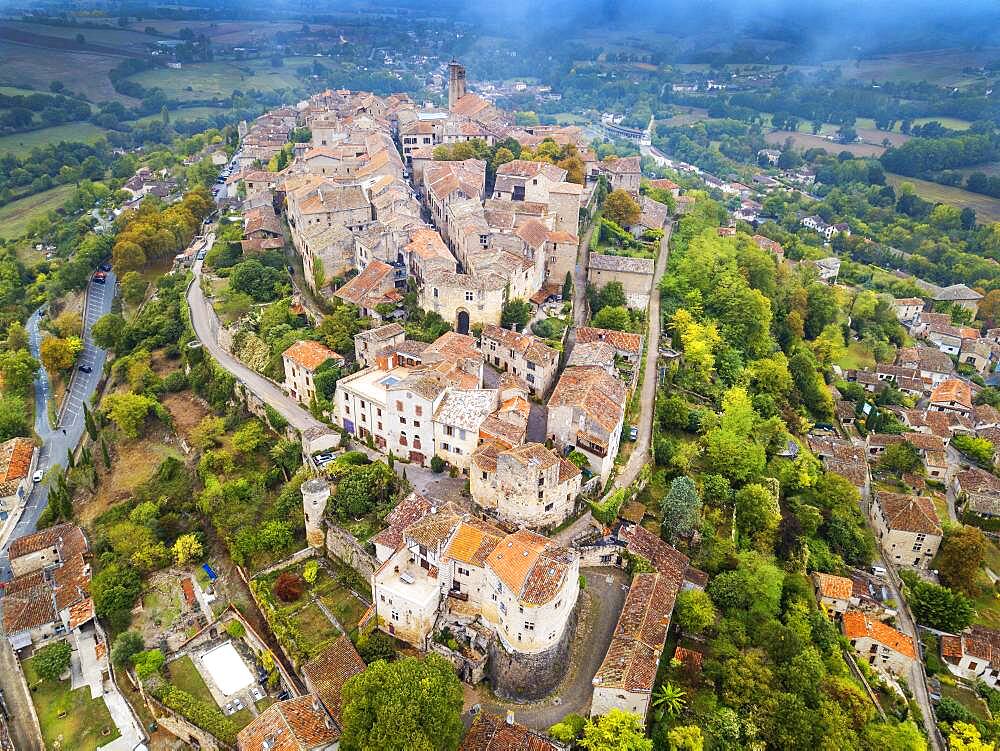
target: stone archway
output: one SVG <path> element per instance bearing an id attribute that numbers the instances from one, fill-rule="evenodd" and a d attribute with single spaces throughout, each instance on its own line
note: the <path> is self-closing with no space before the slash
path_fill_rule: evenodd
<path id="1" fill-rule="evenodd" d="M 468 334 L 470 329 L 470 317 L 468 312 L 464 310 L 459 310 L 457 314 L 456 331 L 461 334 Z"/>

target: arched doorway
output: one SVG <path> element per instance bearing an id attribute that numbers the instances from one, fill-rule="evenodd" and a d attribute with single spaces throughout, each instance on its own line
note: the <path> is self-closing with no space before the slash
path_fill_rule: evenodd
<path id="1" fill-rule="evenodd" d="M 459 310 L 457 314 L 457 322 L 456 329 L 459 334 L 469 334 L 469 326 L 470 320 L 468 311 L 463 310 Z"/>

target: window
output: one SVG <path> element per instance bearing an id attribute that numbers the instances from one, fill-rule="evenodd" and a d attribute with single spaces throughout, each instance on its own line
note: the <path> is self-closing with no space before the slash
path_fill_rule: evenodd
<path id="1" fill-rule="evenodd" d="M 488 476 L 486 471 L 483 471 L 482 474 L 482 480 L 486 481 Z"/>
<path id="2" fill-rule="evenodd" d="M 498 594 L 494 593 L 491 595 L 493 601 L 497 601 L 497 595 Z"/>
<path id="3" fill-rule="evenodd" d="M 391 619 L 395 621 L 399 621 L 399 615 L 397 611 L 392 611 L 391 614 Z"/>
<path id="4" fill-rule="evenodd" d="M 351 414 L 350 405 L 345 405 L 344 410 L 345 410 L 345 414 Z"/>
<path id="5" fill-rule="evenodd" d="M 529 361 L 528 363 L 527 361 L 527 369 L 530 370 L 535 370 L 535 363 Z"/>
<path id="6" fill-rule="evenodd" d="M 403 425 L 407 424 L 407 420 L 405 417 L 401 416 L 398 418 L 401 425 L 402 423 Z"/>
<path id="7" fill-rule="evenodd" d="M 526 379 L 528 382 L 533 384 L 535 381 L 535 376 L 529 373 L 530 374 L 526 374 Z"/>
<path id="8" fill-rule="evenodd" d="M 472 291 L 466 291 L 465 293 L 465 297 L 466 301 L 473 301 L 474 297 L 474 295 Z"/>
<path id="9" fill-rule="evenodd" d="M 377 408 L 376 410 L 377 416 L 381 417 L 382 416 L 382 412 L 381 408 Z"/>
<path id="10" fill-rule="evenodd" d="M 506 606 L 503 602 L 499 602 L 498 604 L 500 612 L 505 615 L 507 614 Z"/>
<path id="11" fill-rule="evenodd" d="M 532 631 L 536 628 L 534 622 L 531 622 L 525 621 L 524 625 L 524 629 L 527 631 Z"/>
<path id="12" fill-rule="evenodd" d="M 402 401 L 398 400 L 396 402 L 396 410 L 399 411 L 403 411 L 403 405 Z"/>
<path id="13" fill-rule="evenodd" d="M 544 510 L 547 512 L 552 510 L 554 506 L 554 503 L 549 503 L 545 505 Z"/>
<path id="14" fill-rule="evenodd" d="M 470 573 L 469 569 L 461 567 L 458 567 L 458 573 L 461 575 L 466 576 L 470 575 Z"/>
<path id="15" fill-rule="evenodd" d="M 445 443 L 442 443 L 442 450 L 449 453 L 450 449 L 449 444 Z"/>
<path id="16" fill-rule="evenodd" d="M 446 435 L 449 436 L 453 436 L 454 434 L 454 430 L 452 426 L 450 426 L 446 425 L 444 430 Z"/>
<path id="17" fill-rule="evenodd" d="M 422 406 L 420 405 L 415 405 L 415 415 L 418 416 L 422 416 Z"/>
<path id="18" fill-rule="evenodd" d="M 460 447 L 459 446 L 455 446 L 454 449 L 454 453 L 458 455 L 462 455 L 462 451 Z"/>
<path id="19" fill-rule="evenodd" d="M 419 420 L 415 420 L 413 421 L 413 425 L 415 428 L 419 428 L 420 426 L 420 422 Z"/>
<path id="20" fill-rule="evenodd" d="M 433 288 L 433 296 L 434 298 L 438 298 L 439 296 L 439 289 L 437 288 Z"/>
<path id="21" fill-rule="evenodd" d="M 421 449 L 421 441 L 418 435 L 413 438 L 413 448 L 416 449 Z"/>
<path id="22" fill-rule="evenodd" d="M 543 500 L 544 496 L 544 490 L 539 489 L 538 494 L 538 499 L 539 501 Z"/>
<path id="23" fill-rule="evenodd" d="M 540 488 L 544 485 L 544 476 L 539 476 L 537 484 Z"/>
<path id="24" fill-rule="evenodd" d="M 560 599 L 555 605 L 554 607 L 558 610 L 561 606 L 562 602 Z"/>

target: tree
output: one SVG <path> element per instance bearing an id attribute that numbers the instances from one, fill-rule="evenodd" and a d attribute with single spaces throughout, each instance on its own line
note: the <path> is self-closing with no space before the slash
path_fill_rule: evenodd
<path id="1" fill-rule="evenodd" d="M 8 351 L 27 350 L 29 345 L 29 338 L 25 326 L 19 321 L 13 321 L 8 328 L 4 348 Z"/>
<path id="2" fill-rule="evenodd" d="M 615 189 L 606 197 L 603 208 L 603 215 L 621 227 L 628 227 L 634 225 L 638 222 L 642 212 L 640 205 L 629 193 L 621 189 Z"/>
<path id="3" fill-rule="evenodd" d="M 318 562 L 314 560 L 310 560 L 303 566 L 303 579 L 310 585 L 314 584 L 318 576 L 319 566 Z"/>
<path id="4" fill-rule="evenodd" d="M 696 725 L 685 725 L 675 727 L 668 731 L 667 736 L 669 751 L 703 751 L 704 747 L 704 737 L 702 733 L 701 728 Z"/>
<path id="5" fill-rule="evenodd" d="M 750 439 L 730 431 L 716 428 L 709 431 L 705 437 L 705 457 L 707 461 L 706 471 L 722 475 L 735 484 L 744 483 L 761 474 L 767 462 L 764 448 Z"/>
<path id="6" fill-rule="evenodd" d="M 357 518 L 382 504 L 387 502 L 395 486 L 396 475 L 382 462 L 374 462 L 366 465 L 348 467 L 339 481 L 331 499 L 332 503 L 328 505 L 328 509 L 334 509 L 340 518 Z"/>
<path id="7" fill-rule="evenodd" d="M 37 675 L 43 680 L 58 680 L 70 667 L 72 649 L 67 641 L 60 641 L 46 645 L 39 649 L 31 660 Z"/>
<path id="8" fill-rule="evenodd" d="M 675 541 L 679 538 L 688 536 L 694 529 L 700 517 L 702 501 L 692 480 L 685 476 L 675 478 L 672 482 L 668 493 L 661 503 L 662 520 L 661 531 L 669 541 Z"/>
<path id="9" fill-rule="evenodd" d="M 144 642 L 141 634 L 135 631 L 125 631 L 116 636 L 111 652 L 111 660 L 116 667 L 122 668 L 131 663 L 132 656 L 140 652 L 144 649 Z"/>
<path id="10" fill-rule="evenodd" d="M 983 741 L 979 730 L 974 724 L 963 722 L 954 722 L 948 738 L 948 748 L 952 751 L 995 751 L 995 743 Z"/>
<path id="11" fill-rule="evenodd" d="M 444 470 L 446 466 L 444 461 L 439 455 L 434 455 L 431 460 L 430 466 L 432 471 L 436 474 L 441 474 Z"/>
<path id="12" fill-rule="evenodd" d="M 575 449 L 574 448 L 566 458 L 582 471 L 585 469 L 589 468 L 589 460 L 585 453 Z"/>
<path id="13" fill-rule="evenodd" d="M 715 623 L 716 613 L 712 600 L 705 591 L 696 589 L 681 591 L 677 596 L 674 614 L 675 620 L 680 629 L 684 632 L 697 635 L 709 628 Z"/>
<path id="14" fill-rule="evenodd" d="M 272 589 L 276 597 L 283 602 L 290 603 L 298 600 L 302 595 L 305 589 L 305 583 L 300 575 L 286 571 L 279 575 L 275 581 Z"/>
<path id="15" fill-rule="evenodd" d="M 594 327 L 620 331 L 629 331 L 631 327 L 631 317 L 628 310 L 624 307 L 613 306 L 601 308 L 591 321 Z"/>
<path id="16" fill-rule="evenodd" d="M 0 441 L 5 441 L 14 437 L 30 435 L 29 415 L 31 414 L 23 398 L 19 396 L 0 394 Z"/>
<path id="17" fill-rule="evenodd" d="M 597 296 L 597 303 L 595 307 L 595 313 L 606 307 L 627 307 L 627 298 L 625 293 L 623 284 L 618 281 L 611 281 L 604 285 L 600 290 Z"/>
<path id="18" fill-rule="evenodd" d="M 244 293 L 257 302 L 267 302 L 275 299 L 280 296 L 279 286 L 284 283 L 284 276 L 275 268 L 264 265 L 256 259 L 249 259 L 234 266 L 230 273 L 229 282 L 230 288 L 235 291 Z"/>
<path id="19" fill-rule="evenodd" d="M 940 581 L 946 586 L 972 596 L 977 595 L 976 579 L 988 547 L 988 542 L 980 529 L 967 525 L 947 527 L 935 561 L 939 573 Z"/>
<path id="20" fill-rule="evenodd" d="M 128 271 L 122 278 L 120 282 L 121 293 L 124 300 L 130 304 L 135 305 L 141 302 L 144 296 L 148 285 L 141 275 L 134 271 Z"/>
<path id="21" fill-rule="evenodd" d="M 920 454 L 914 445 L 907 440 L 887 446 L 879 462 L 879 466 L 888 471 L 900 474 L 916 471 L 922 464 Z"/>
<path id="22" fill-rule="evenodd" d="M 523 299 L 519 298 L 508 300 L 504 305 L 501 314 L 501 327 L 509 329 L 514 325 L 518 331 L 522 330 L 528 323 L 532 314 L 532 308 L 530 303 Z"/>
<path id="23" fill-rule="evenodd" d="M 376 661 L 363 672 L 350 678 L 344 685 L 342 714 L 343 734 L 341 742 L 345 751 L 366 751 L 370 749 L 385 751 L 453 751 L 458 747 L 464 728 L 462 721 L 463 691 L 451 663 L 437 654 L 429 654 L 423 659 L 409 657 L 393 662 Z"/>
<path id="24" fill-rule="evenodd" d="M 980 438 L 966 435 L 957 435 L 952 438 L 951 444 L 960 452 L 974 461 L 978 465 L 988 469 L 993 466 L 993 462 L 995 447 L 990 441 L 984 438 Z"/>
<path id="25" fill-rule="evenodd" d="M 130 612 L 142 588 L 140 574 L 134 567 L 111 564 L 101 569 L 91 580 L 91 595 L 94 602 L 96 614 L 106 621 L 113 630 L 120 630 L 126 627 L 130 618 Z"/>
<path id="26" fill-rule="evenodd" d="M 195 561 L 201 558 L 204 553 L 202 544 L 198 537 L 195 533 L 186 533 L 178 537 L 172 547 L 172 553 L 176 564 L 183 565 L 191 561 Z"/>
<path id="27" fill-rule="evenodd" d="M 73 340 L 51 336 L 47 336 L 41 341 L 40 351 L 41 361 L 49 373 L 58 373 L 70 369 L 73 365 L 77 356 L 82 348 L 82 344 L 78 347 L 74 345 Z"/>
<path id="28" fill-rule="evenodd" d="M 39 366 L 39 362 L 33 358 L 28 350 L 24 349 L 0 352 L 0 375 L 5 389 L 12 393 L 24 395 L 32 385 Z"/>
<path id="29" fill-rule="evenodd" d="M 357 647 L 359 654 L 368 666 L 379 660 L 390 661 L 395 658 L 396 652 L 393 638 L 379 630 L 373 630 L 369 634 L 360 636 L 358 640 Z"/>
<path id="30" fill-rule="evenodd" d="M 572 298 L 573 290 L 573 279 L 571 271 L 567 271 L 564 280 L 561 292 L 561 295 L 564 301 L 570 300 Z"/>
<path id="31" fill-rule="evenodd" d="M 908 602 L 918 622 L 936 629 L 953 633 L 959 633 L 971 623 L 975 613 L 972 601 L 963 594 L 942 586 L 921 580 L 912 571 L 903 571 L 900 576 L 906 584 Z"/>
<path id="32" fill-rule="evenodd" d="M 91 327 L 91 334 L 95 343 L 100 347 L 107 350 L 116 351 L 125 328 L 125 322 L 123 317 L 116 313 L 108 313 L 97 320 Z"/>
<path id="33" fill-rule="evenodd" d="M 660 685 L 658 689 L 652 694 L 652 704 L 656 711 L 656 716 L 660 719 L 665 715 L 672 718 L 679 717 L 686 704 L 686 694 L 684 690 L 668 681 Z"/>
<path id="34" fill-rule="evenodd" d="M 599 717 L 587 721 L 579 745 L 587 751 L 653 751 L 653 742 L 644 735 L 642 719 L 638 715 L 616 708 Z"/>
<path id="35" fill-rule="evenodd" d="M 150 411 L 159 406 L 157 401 L 151 397 L 128 391 L 113 393 L 104 398 L 105 413 L 126 436 L 133 439 L 137 438 L 141 427 Z"/>
<path id="36" fill-rule="evenodd" d="M 141 681 L 148 679 L 160 671 L 165 663 L 165 657 L 162 651 L 158 647 L 150 650 L 144 651 L 133 655 L 131 659 L 135 669 L 136 675 Z"/>
<path id="37" fill-rule="evenodd" d="M 209 415 L 205 417 L 191 430 L 189 440 L 193 446 L 203 451 L 213 448 L 221 444 L 221 440 L 225 433 L 225 420 L 221 417 Z"/>
<path id="38" fill-rule="evenodd" d="M 744 486 L 735 495 L 735 510 L 736 526 L 742 542 L 749 542 L 751 546 L 762 552 L 769 551 L 773 548 L 775 537 L 781 517 L 778 499 L 772 491 L 763 485 L 754 483 Z"/>
<path id="39" fill-rule="evenodd" d="M 53 319 L 50 324 L 51 328 L 58 336 L 63 338 L 78 337 L 82 336 L 83 326 L 83 322 L 80 314 L 75 311 L 66 310 Z"/>

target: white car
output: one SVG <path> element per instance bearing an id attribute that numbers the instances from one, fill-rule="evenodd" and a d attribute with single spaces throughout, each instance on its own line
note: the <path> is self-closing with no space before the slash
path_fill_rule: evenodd
<path id="1" fill-rule="evenodd" d="M 37 483 L 41 482 L 44 476 L 44 470 L 39 469 L 32 475 L 32 482 Z"/>

